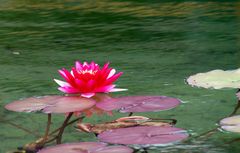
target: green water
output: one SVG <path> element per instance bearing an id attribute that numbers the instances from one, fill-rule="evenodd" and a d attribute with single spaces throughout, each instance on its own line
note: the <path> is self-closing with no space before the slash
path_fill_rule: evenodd
<path id="1" fill-rule="evenodd" d="M 0 118 L 13 122 L 38 133 L 43 133 L 45 127 L 46 115 L 40 114 L 28 114 L 11 112 L 4 110 L 3 106 L 11 101 L 26 97 L 53 94 L 61 94 L 57 89 L 57 85 L 53 82 L 53 78 L 60 78 L 57 70 L 63 67 L 69 68 L 73 65 L 75 60 L 88 61 L 94 60 L 101 65 L 107 61 L 111 61 L 111 66 L 124 73 L 117 83 L 120 87 L 129 89 L 129 91 L 115 94 L 116 96 L 123 95 L 165 95 L 179 98 L 185 103 L 172 110 L 156 113 L 139 113 L 135 115 L 145 115 L 150 117 L 173 118 L 178 120 L 177 126 L 188 130 L 192 136 L 196 136 L 211 129 L 215 128 L 218 120 L 230 114 L 236 104 L 235 90 L 210 90 L 190 87 L 184 83 L 184 79 L 191 74 L 208 71 L 214 69 L 237 69 L 240 64 L 240 44 L 240 3 L 235 1 L 187 1 L 183 2 L 172 1 L 112 0 L 91 1 L 65 0 L 21 0 L 0 0 L 0 87 Z M 239 142 L 223 145 L 224 143 L 240 137 L 240 134 L 236 134 L 219 132 L 204 140 L 195 140 L 191 142 L 154 149 L 148 152 L 152 153 L 165 152 L 200 153 L 204 152 L 211 153 L 225 152 L 230 153 L 240 153 Z M 6 123 L 0 122 L 0 152 L 14 151 L 17 147 L 36 139 L 37 138 Z M 64 142 L 85 141 L 97 140 L 93 135 L 89 135 L 75 131 L 73 127 L 68 127 L 64 136 Z M 105 116 L 95 116 L 84 121 L 93 122 L 108 121 L 125 115 L 116 112 L 112 118 Z M 64 115 L 55 115 L 53 125 L 58 125 L 64 120 Z"/>

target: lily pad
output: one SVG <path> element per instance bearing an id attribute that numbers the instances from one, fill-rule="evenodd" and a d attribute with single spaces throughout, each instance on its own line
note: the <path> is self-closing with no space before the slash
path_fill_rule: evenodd
<path id="1" fill-rule="evenodd" d="M 157 111 L 168 110 L 174 108 L 180 104 L 181 102 L 180 100 L 175 98 L 163 96 L 126 96 L 128 97 L 124 97 L 114 98 L 100 102 L 97 103 L 96 106 L 107 111 L 113 110 L 120 109 L 120 112 L 124 113 L 129 112 L 153 112 Z"/>
<path id="2" fill-rule="evenodd" d="M 240 125 L 231 125 L 233 126 L 229 125 L 224 125 L 226 126 L 221 126 L 222 129 L 226 131 L 233 132 L 240 133 Z"/>
<path id="3" fill-rule="evenodd" d="M 235 125 L 240 124 L 240 115 L 238 115 L 234 116 L 225 118 L 220 121 L 220 125 Z"/>
<path id="4" fill-rule="evenodd" d="M 222 129 L 228 131 L 232 132 L 236 132 L 239 133 L 240 131 L 240 115 L 235 115 L 237 116 L 228 117 L 221 120 L 220 123 Z"/>
<path id="5" fill-rule="evenodd" d="M 220 70 L 215 70 L 204 73 L 199 73 L 191 76 L 187 79 L 187 83 L 193 86 L 201 87 L 206 88 L 222 89 L 223 88 L 240 88 L 240 69 L 235 69 L 237 70 L 226 70 L 228 71 Z"/>
<path id="6" fill-rule="evenodd" d="M 114 144 L 135 145 L 164 145 L 173 143 L 187 138 L 188 136 L 187 132 L 184 130 L 179 128 L 167 126 L 160 127 L 156 126 L 138 126 L 136 127 L 122 128 L 106 131 L 102 133 L 99 134 L 98 137 L 100 141 Z"/>
<path id="7" fill-rule="evenodd" d="M 114 153 L 131 153 L 134 151 L 130 148 L 125 146 L 107 146 L 107 144 L 99 142 L 82 142 L 78 143 L 71 143 L 58 145 L 51 147 L 46 148 L 39 151 L 38 153 L 58 153 L 62 152 L 69 153 Z"/>
<path id="8" fill-rule="evenodd" d="M 45 113 L 66 113 L 70 112 L 83 111 L 92 107 L 95 105 L 95 101 L 91 99 L 87 98 L 80 97 L 76 96 L 66 96 L 59 99 L 57 100 L 59 101 L 50 107 L 47 107 L 42 110 Z"/>
<path id="9" fill-rule="evenodd" d="M 52 105 L 58 101 L 56 100 L 61 98 L 61 96 L 44 96 L 42 97 L 32 97 L 15 101 L 8 104 L 4 107 L 8 110 L 18 112 L 34 112 L 39 111 L 47 107 Z"/>
<path id="10" fill-rule="evenodd" d="M 4 107 L 8 110 L 19 112 L 32 112 L 41 111 L 45 113 L 66 113 L 78 111 L 82 111 L 91 107 L 95 105 L 95 101 L 91 99 L 81 97 L 77 96 L 44 96 L 42 97 L 33 97 L 15 101 L 8 104 Z"/>

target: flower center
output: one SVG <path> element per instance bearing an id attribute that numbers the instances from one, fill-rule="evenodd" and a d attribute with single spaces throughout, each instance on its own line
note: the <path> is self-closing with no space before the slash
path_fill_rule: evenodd
<path id="1" fill-rule="evenodd" d="M 97 71 L 98 70 L 92 71 L 94 70 L 83 70 L 78 73 L 83 74 L 88 74 L 95 75 Z"/>

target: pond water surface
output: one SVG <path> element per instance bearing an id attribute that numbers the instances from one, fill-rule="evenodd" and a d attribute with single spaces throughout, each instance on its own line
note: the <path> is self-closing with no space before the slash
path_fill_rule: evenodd
<path id="1" fill-rule="evenodd" d="M 120 87 L 129 89 L 128 91 L 114 94 L 115 96 L 124 95 L 164 95 L 179 98 L 183 101 L 182 105 L 172 110 L 152 113 L 139 113 L 135 115 L 144 115 L 149 117 L 174 118 L 178 120 L 177 126 L 188 130 L 193 137 L 217 127 L 216 123 L 221 119 L 229 115 L 236 105 L 235 90 L 231 89 L 225 90 L 210 90 L 199 88 L 193 88 L 185 83 L 184 79 L 190 75 L 215 69 L 237 69 L 240 64 L 240 3 L 227 1 L 187 1 L 181 2 L 172 0 L 168 1 L 119 0 L 83 1 L 73 0 L 43 1 L 25 0 L 21 1 L 15 0 L 1 0 L 0 9 L 0 75 L 0 121 L 0 152 L 13 151 L 19 146 L 36 139 L 35 136 L 28 134 L 3 120 L 20 125 L 39 133 L 43 133 L 47 115 L 18 113 L 7 111 L 3 108 L 5 104 L 20 98 L 53 94 L 61 94 L 52 78 L 60 78 L 57 70 L 63 67 L 69 68 L 73 65 L 75 60 L 88 61 L 93 60 L 102 65 L 107 61 L 111 61 L 111 66 L 124 73 L 117 83 Z M 199 153 L 205 152 L 210 153 L 240 153 L 240 141 L 226 145 L 226 143 L 240 137 L 240 134 L 236 134 L 224 132 L 218 132 L 213 135 L 203 139 L 198 139 L 169 146 L 149 150 L 150 153 L 166 152 Z M 95 136 L 77 132 L 72 126 L 66 130 L 63 141 L 67 142 L 84 141 L 96 141 Z M 85 120 L 93 123 L 112 120 L 125 115 L 116 112 L 113 117 L 103 116 L 95 116 Z M 63 115 L 54 115 L 54 125 L 60 124 L 64 117 Z"/>

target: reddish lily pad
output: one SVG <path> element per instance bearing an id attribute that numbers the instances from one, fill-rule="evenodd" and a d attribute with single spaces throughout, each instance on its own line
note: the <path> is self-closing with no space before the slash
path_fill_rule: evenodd
<path id="1" fill-rule="evenodd" d="M 80 97 L 76 96 L 66 96 L 59 99 L 58 98 L 58 102 L 53 105 L 54 106 L 44 108 L 43 111 L 45 113 L 66 113 L 70 112 L 83 111 L 92 107 L 95 105 L 95 101 L 91 99 L 87 98 Z"/>
<path id="2" fill-rule="evenodd" d="M 174 108 L 180 104 L 181 102 L 180 100 L 175 98 L 163 96 L 126 96 L 128 97 L 124 97 L 114 98 L 100 102 L 99 102 L 95 105 L 100 108 L 108 111 L 118 109 L 120 109 L 120 112 L 124 113 L 127 112 L 152 112 L 157 111 L 168 110 Z"/>
<path id="3" fill-rule="evenodd" d="M 58 153 L 62 152 L 69 153 L 131 153 L 134 151 L 130 148 L 125 146 L 107 146 L 107 144 L 99 142 L 81 142 L 79 143 L 73 143 L 57 145 L 55 146 L 46 148 L 39 151 L 38 153 Z"/>
<path id="4" fill-rule="evenodd" d="M 41 111 L 45 113 L 66 113 L 78 111 L 82 111 L 91 107 L 95 105 L 95 101 L 91 99 L 81 97 L 77 96 L 44 96 L 42 97 L 34 97 L 28 98 L 21 100 L 15 101 L 6 105 L 5 108 L 8 110 L 19 112 L 32 112 Z"/>
<path id="5" fill-rule="evenodd" d="M 230 132 L 235 132 L 240 133 L 240 115 L 235 115 L 237 116 L 228 117 L 221 120 L 220 123 L 222 129 Z"/>
<path id="6" fill-rule="evenodd" d="M 44 96 L 42 97 L 32 97 L 15 101 L 8 104 L 4 107 L 8 110 L 18 112 L 34 112 L 39 111 L 57 102 L 57 99 L 61 98 L 61 96 Z"/>
<path id="7" fill-rule="evenodd" d="M 133 150 L 128 147 L 124 146 L 107 146 L 109 147 L 100 148 L 95 151 L 91 151 L 88 153 L 133 153 Z"/>
<path id="8" fill-rule="evenodd" d="M 106 131 L 102 133 L 99 134 L 98 137 L 100 141 L 114 144 L 135 145 L 161 145 L 168 144 L 182 140 L 187 138 L 188 136 L 187 132 L 184 130 L 179 128 L 167 126 L 160 127 L 156 126 L 138 126 L 136 127 L 122 128 Z"/>

